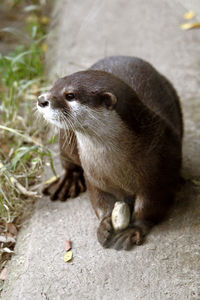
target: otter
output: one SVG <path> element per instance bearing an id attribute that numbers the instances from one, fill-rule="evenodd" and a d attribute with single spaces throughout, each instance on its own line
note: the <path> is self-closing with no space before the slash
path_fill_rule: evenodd
<path id="1" fill-rule="evenodd" d="M 134 245 L 140 245 L 151 228 L 166 217 L 173 202 L 179 181 L 182 158 L 183 121 L 179 98 L 172 84 L 149 63 L 137 57 L 115 56 L 102 59 L 86 70 L 58 79 L 49 91 L 39 96 L 37 105 L 38 109 L 47 120 L 59 128 L 60 132 L 60 149 L 61 161 L 65 174 L 44 189 L 43 193 L 50 196 L 52 200 L 65 200 L 70 197 L 74 197 L 83 192 L 87 189 L 95 212 L 100 221 L 97 231 L 97 239 L 103 247 L 128 250 Z M 118 200 L 128 204 L 131 212 L 131 221 L 125 229 L 116 232 L 113 227 L 111 217 L 114 206 Z"/>

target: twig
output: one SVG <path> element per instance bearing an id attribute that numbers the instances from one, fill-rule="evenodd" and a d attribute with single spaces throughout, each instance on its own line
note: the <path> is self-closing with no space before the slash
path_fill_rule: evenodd
<path id="1" fill-rule="evenodd" d="M 28 197 L 38 197 L 40 196 L 36 193 L 38 192 L 29 191 L 22 185 L 17 181 L 17 179 L 12 176 L 10 176 L 10 180 L 13 185 L 17 188 L 20 193 Z M 0 160 L 0 170 L 3 169 L 7 170 L 6 169 L 5 165 L 3 165 L 3 164 Z"/>

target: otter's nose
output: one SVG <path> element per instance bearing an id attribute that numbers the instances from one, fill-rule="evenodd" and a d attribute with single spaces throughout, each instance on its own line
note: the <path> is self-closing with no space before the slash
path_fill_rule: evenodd
<path id="1" fill-rule="evenodd" d="M 38 105 L 41 107 L 45 107 L 49 105 L 49 101 L 47 99 L 46 95 L 40 95 L 38 98 Z"/>

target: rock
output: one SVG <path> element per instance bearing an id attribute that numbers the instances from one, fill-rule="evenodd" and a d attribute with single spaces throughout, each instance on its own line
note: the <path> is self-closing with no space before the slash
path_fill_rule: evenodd
<path id="1" fill-rule="evenodd" d="M 117 203 L 116 201 L 114 208 L 112 212 L 111 219 L 112 217 L 112 224 L 115 230 L 117 231 L 125 229 L 127 227 L 128 227 L 130 220 L 130 210 L 128 204 L 124 202 L 118 201 Z"/>

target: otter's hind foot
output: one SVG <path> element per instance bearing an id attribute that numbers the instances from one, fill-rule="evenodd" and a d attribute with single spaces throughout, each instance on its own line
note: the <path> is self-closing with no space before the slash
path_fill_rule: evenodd
<path id="1" fill-rule="evenodd" d="M 69 198 L 73 198 L 77 196 L 86 190 L 86 187 L 84 178 L 83 173 L 82 171 L 72 170 L 67 170 L 65 173 L 47 186 L 42 191 L 44 195 L 49 195 L 51 200 L 59 200 L 64 201 L 68 199 Z"/>
<path id="2" fill-rule="evenodd" d="M 143 243 L 144 239 L 144 235 L 143 230 L 139 226 L 131 225 L 123 231 L 115 232 L 112 225 L 111 217 L 105 217 L 101 222 L 97 231 L 97 236 L 98 240 L 103 247 L 106 248 L 113 248 L 117 250 L 129 250 L 135 245 L 140 245 Z"/>
<path id="3" fill-rule="evenodd" d="M 129 227 L 126 229 L 120 232 L 116 233 L 114 237 L 112 239 L 111 247 L 117 250 L 129 250 L 135 245 L 140 245 L 143 243 L 144 239 L 144 235 L 142 231 L 139 227 L 135 226 L 131 227 Z"/>

